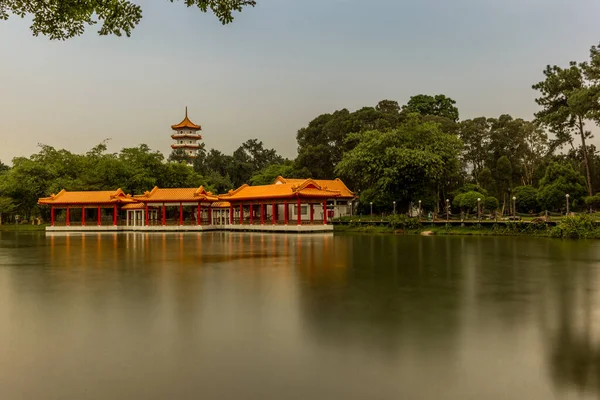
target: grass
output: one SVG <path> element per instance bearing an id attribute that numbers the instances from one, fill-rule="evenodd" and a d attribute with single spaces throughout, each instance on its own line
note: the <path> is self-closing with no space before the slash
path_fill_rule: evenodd
<path id="1" fill-rule="evenodd" d="M 0 225 L 0 231 L 29 232 L 40 231 L 44 231 L 47 225 L 47 224 L 36 225 L 26 224 L 16 225 L 18 224 L 4 224 Z"/>

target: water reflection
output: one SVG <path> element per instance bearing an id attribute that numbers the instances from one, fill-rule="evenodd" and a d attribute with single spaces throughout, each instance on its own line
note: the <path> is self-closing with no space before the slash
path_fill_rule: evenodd
<path id="1" fill-rule="evenodd" d="M 594 242 L 574 242 L 517 238 L 413 237 L 374 235 L 272 235 L 217 233 L 191 233 L 20 235 L 0 233 L 0 343 L 0 398 L 88 398 L 91 392 L 99 398 L 194 398 L 198 392 L 205 398 L 347 398 L 453 398 L 594 398 L 600 395 L 600 327 L 597 262 L 600 246 Z"/>

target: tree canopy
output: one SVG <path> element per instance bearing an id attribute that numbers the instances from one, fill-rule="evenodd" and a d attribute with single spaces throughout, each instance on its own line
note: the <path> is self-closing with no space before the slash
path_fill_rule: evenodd
<path id="1" fill-rule="evenodd" d="M 142 7 L 130 0 L 97 0 L 75 1 L 54 0 L 34 1 L 12 0 L 1 0 L 0 5 L 0 19 L 7 19 L 12 14 L 22 17 L 31 16 L 34 21 L 30 28 L 35 36 L 42 34 L 51 39 L 65 40 L 82 34 L 88 26 L 100 24 L 99 35 L 130 36 L 132 31 L 140 22 L 142 18 Z M 204 12 L 212 11 L 222 24 L 232 23 L 234 17 L 234 12 L 241 12 L 245 6 L 256 6 L 256 0 L 183 0 L 182 3 L 189 7 L 195 7 Z M 168 0 L 172 3 L 179 0 Z"/>

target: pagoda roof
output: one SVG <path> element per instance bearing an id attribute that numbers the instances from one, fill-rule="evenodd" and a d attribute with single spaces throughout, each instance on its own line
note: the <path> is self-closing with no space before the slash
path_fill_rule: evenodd
<path id="1" fill-rule="evenodd" d="M 194 124 L 188 117 L 188 112 L 186 106 L 185 117 L 179 124 L 173 125 L 170 127 L 174 130 L 186 129 L 197 130 L 201 130 L 201 126 L 199 125 Z"/>
<path id="2" fill-rule="evenodd" d="M 339 191 L 340 195 L 339 197 L 346 198 L 354 198 L 355 194 L 351 191 L 348 188 L 339 178 L 332 180 L 326 180 L 310 179 L 314 182 L 321 187 L 331 190 Z M 289 178 L 285 178 L 278 176 L 273 183 L 277 185 L 282 184 L 295 184 L 300 185 L 308 179 Z"/>
<path id="3" fill-rule="evenodd" d="M 229 193 L 219 196 L 219 200 L 226 201 L 257 200 L 280 199 L 291 199 L 300 197 L 305 198 L 317 198 L 324 199 L 341 197 L 341 193 L 339 189 L 326 187 L 311 179 L 299 179 L 292 182 L 279 182 L 269 185 L 250 186 L 246 184 L 235 190 L 229 191 Z"/>
<path id="4" fill-rule="evenodd" d="M 148 191 L 141 195 L 133 196 L 135 200 L 143 202 L 187 202 L 210 201 L 217 201 L 218 197 L 214 195 L 210 192 L 206 191 L 204 187 L 200 186 L 199 188 L 161 188 L 155 187 L 150 191 Z"/>
<path id="5" fill-rule="evenodd" d="M 70 192 L 64 189 L 58 193 L 38 200 L 38 204 L 45 205 L 91 205 L 89 204 L 100 205 L 127 204 L 136 202 L 131 195 L 126 195 L 120 188 L 115 191 L 76 191 Z"/>

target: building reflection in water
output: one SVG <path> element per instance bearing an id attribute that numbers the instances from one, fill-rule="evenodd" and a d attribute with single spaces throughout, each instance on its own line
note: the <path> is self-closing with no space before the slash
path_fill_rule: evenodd
<path id="1" fill-rule="evenodd" d="M 448 398 L 504 398 L 508 394 L 526 398 L 562 397 L 595 398 L 600 394 L 600 313 L 598 263 L 600 247 L 594 243 L 515 238 L 430 237 L 379 235 L 282 235 L 210 232 L 206 233 L 89 233 L 23 237 L 0 235 L 0 324 L 0 337 L 13 342 L 5 351 L 12 363 L 4 365 L 0 356 L 0 373 L 31 373 L 42 388 L 60 381 L 68 388 L 67 378 L 92 361 L 98 370 L 110 376 L 115 360 L 127 353 L 145 373 L 131 377 L 133 383 L 161 382 L 172 389 L 170 371 L 175 371 L 180 382 L 200 382 L 209 395 L 230 384 L 229 376 L 236 376 L 236 384 L 246 388 L 265 379 L 257 365 L 278 385 L 289 383 L 289 372 L 294 370 L 298 385 L 311 382 L 315 391 L 323 390 L 328 379 L 316 384 L 318 376 L 328 375 L 330 383 L 346 388 L 348 396 L 360 388 L 351 382 L 365 375 L 382 390 Z M 55 373 L 52 367 L 67 345 L 78 349 L 69 365 Z M 344 380 L 328 374 L 332 369 L 343 373 Z M 110 343 L 109 347 L 98 349 L 95 343 Z M 28 318 L 14 319 L 16 310 Z M 160 358 L 160 368 L 149 368 Z M 229 371 L 222 377 L 214 371 Z"/>

